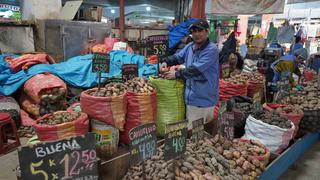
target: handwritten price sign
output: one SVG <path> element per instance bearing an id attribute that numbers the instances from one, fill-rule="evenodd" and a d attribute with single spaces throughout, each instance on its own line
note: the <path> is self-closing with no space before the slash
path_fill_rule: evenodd
<path id="1" fill-rule="evenodd" d="M 109 73 L 110 61 L 110 55 L 108 54 L 99 53 L 95 53 L 93 54 L 92 65 L 92 72 L 97 73 Z"/>
<path id="2" fill-rule="evenodd" d="M 224 111 L 221 115 L 218 120 L 219 128 L 219 134 L 220 134 L 224 137 L 231 140 L 234 138 L 234 112 L 228 112 Z"/>
<path id="3" fill-rule="evenodd" d="M 198 141 L 203 139 L 204 133 L 204 119 L 202 118 L 199 119 L 192 122 L 192 139 L 194 142 L 198 142 Z"/>
<path id="4" fill-rule="evenodd" d="M 149 36 L 146 38 L 146 42 L 147 54 L 148 56 L 153 55 L 157 55 L 161 57 L 164 56 L 168 56 L 169 43 L 169 39 L 168 35 L 152 35 L 154 36 Z"/>
<path id="5" fill-rule="evenodd" d="M 43 180 L 73 180 L 80 179 L 93 180 L 97 180 L 98 176 L 97 167 L 98 161 L 95 148 L 95 140 L 94 135 L 91 133 L 84 136 L 80 136 L 73 138 L 63 140 L 59 141 L 41 144 L 38 144 L 32 147 L 27 146 L 23 147 L 18 151 L 21 170 L 22 175 L 22 179 Z"/>
<path id="6" fill-rule="evenodd" d="M 138 77 L 138 65 L 136 64 L 123 64 L 122 67 L 122 80 L 125 82 L 132 79 L 136 77 Z"/>
<path id="7" fill-rule="evenodd" d="M 156 154 L 156 143 L 157 139 L 156 134 L 156 125 L 153 123 L 148 123 L 150 124 L 145 124 L 134 128 L 130 130 L 129 135 L 130 142 L 129 144 L 129 148 L 131 156 L 131 162 L 133 165 L 151 158 L 152 156 Z"/>
<path id="8" fill-rule="evenodd" d="M 170 124 L 167 124 L 165 130 L 165 144 L 164 159 L 167 161 L 171 159 L 173 159 L 181 155 L 186 151 L 187 131 L 187 121 L 183 121 L 179 122 Z"/>

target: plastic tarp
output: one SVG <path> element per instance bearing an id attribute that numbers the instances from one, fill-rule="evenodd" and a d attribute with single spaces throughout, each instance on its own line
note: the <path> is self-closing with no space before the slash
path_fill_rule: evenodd
<path id="1" fill-rule="evenodd" d="M 14 73 L 10 70 L 10 67 L 8 63 L 4 61 L 4 55 L 0 56 L 0 94 L 7 95 L 7 96 L 13 93 L 25 83 L 29 79 L 35 75 L 43 73 L 48 72 L 55 75 L 59 77 L 63 80 L 68 84 L 80 88 L 88 88 L 96 86 L 98 83 L 98 74 L 91 72 L 92 68 L 92 53 L 87 55 L 73 57 L 66 61 L 58 64 L 41 64 L 30 67 L 28 70 L 21 71 Z M 122 64 L 138 64 L 140 70 L 144 65 L 144 56 L 137 55 L 135 54 L 131 54 L 126 51 L 110 51 L 110 73 L 102 73 L 102 77 L 119 77 L 121 74 L 121 70 Z"/>
<path id="2" fill-rule="evenodd" d="M 175 47 L 179 43 L 181 39 L 190 34 L 189 29 L 188 29 L 191 24 L 199 20 L 200 19 L 192 18 L 184 22 L 179 24 L 178 25 L 173 27 L 169 27 L 169 47 L 170 49 Z"/>
<path id="3" fill-rule="evenodd" d="M 283 0 L 245 0 L 247 1 L 239 0 L 211 0 L 211 5 L 210 12 L 206 13 L 219 14 L 231 15 L 250 14 L 279 14 L 283 13 L 285 1 Z"/>

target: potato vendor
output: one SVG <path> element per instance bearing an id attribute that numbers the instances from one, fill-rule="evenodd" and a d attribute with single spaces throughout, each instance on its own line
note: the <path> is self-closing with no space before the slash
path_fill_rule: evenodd
<path id="1" fill-rule="evenodd" d="M 274 75 L 273 79 L 273 83 L 275 83 L 279 81 L 284 81 L 289 80 L 292 86 L 295 86 L 296 84 L 293 78 L 292 73 L 296 74 L 299 78 L 297 83 L 300 83 L 301 75 L 301 73 L 299 69 L 299 65 L 304 63 L 304 62 L 308 57 L 308 51 L 304 48 L 300 48 L 302 49 L 295 50 L 293 55 L 287 55 L 282 57 L 278 60 L 274 62 L 271 65 L 272 70 L 273 68 Z"/>

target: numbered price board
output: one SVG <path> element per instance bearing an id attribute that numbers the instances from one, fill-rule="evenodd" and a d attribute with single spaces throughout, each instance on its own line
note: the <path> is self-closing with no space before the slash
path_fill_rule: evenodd
<path id="1" fill-rule="evenodd" d="M 123 64 L 122 67 L 122 79 L 124 82 L 132 79 L 136 77 L 138 77 L 138 65 L 136 64 Z"/>
<path id="2" fill-rule="evenodd" d="M 164 159 L 167 161 L 175 158 L 185 153 L 186 149 L 187 134 L 188 130 L 187 129 L 187 121 L 182 121 L 180 122 L 173 123 L 171 124 L 167 124 L 165 128 L 165 142 Z"/>
<path id="3" fill-rule="evenodd" d="M 150 124 L 145 124 L 134 128 L 130 130 L 129 135 L 130 142 L 129 145 L 129 149 L 131 156 L 131 163 L 134 164 L 144 161 L 150 158 L 155 155 L 156 155 L 157 146 L 156 127 L 155 123 L 148 123 Z"/>
<path id="4" fill-rule="evenodd" d="M 95 148 L 95 138 L 93 133 L 89 133 L 89 134 L 68 139 L 58 141 L 54 142 L 42 143 L 32 146 L 26 146 L 19 149 L 18 153 L 21 171 L 22 179 L 27 180 L 75 180 L 79 179 L 88 180 L 98 180 L 98 174 L 97 167 L 98 161 Z"/>
<path id="5" fill-rule="evenodd" d="M 92 72 L 97 73 L 109 73 L 110 63 L 110 55 L 108 54 L 99 53 L 95 53 L 93 54 L 92 65 Z"/>
<path id="6" fill-rule="evenodd" d="M 219 134 L 228 139 L 231 140 L 234 138 L 234 114 L 231 110 L 231 112 L 225 112 L 223 113 L 221 118 L 219 122 Z"/>
<path id="7" fill-rule="evenodd" d="M 203 139 L 204 133 L 204 119 L 202 118 L 199 119 L 192 122 L 192 139 L 194 142 L 198 142 L 198 141 Z"/>
<path id="8" fill-rule="evenodd" d="M 168 51 L 169 47 L 169 36 L 167 35 L 154 35 L 152 36 L 148 36 L 146 39 L 147 56 L 156 55 L 161 56 L 159 57 L 164 57 L 169 55 Z"/>

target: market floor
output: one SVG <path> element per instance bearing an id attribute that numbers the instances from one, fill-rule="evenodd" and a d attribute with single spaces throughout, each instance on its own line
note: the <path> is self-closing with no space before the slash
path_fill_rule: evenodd
<path id="1" fill-rule="evenodd" d="M 304 155 L 297 160 L 295 164 L 286 171 L 279 179 L 280 180 L 319 180 L 320 178 L 320 141 L 319 141 L 311 147 Z"/>
<path id="2" fill-rule="evenodd" d="M 279 179 L 280 180 L 319 180 L 320 178 L 320 141 L 319 141 L 311 147 L 295 164 L 295 165 L 288 169 Z M 16 150 L 8 154 L 4 155 L 0 157 L 0 180 L 17 180 L 15 170 L 18 164 L 18 155 Z M 27 139 L 22 137 L 21 142 L 23 144 L 25 144 Z"/>

